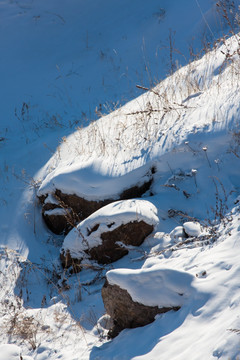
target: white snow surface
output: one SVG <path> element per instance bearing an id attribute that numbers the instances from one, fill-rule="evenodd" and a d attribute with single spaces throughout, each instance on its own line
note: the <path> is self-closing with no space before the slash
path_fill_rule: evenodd
<path id="1" fill-rule="evenodd" d="M 183 222 L 183 227 L 187 235 L 195 237 L 197 237 L 201 234 L 202 230 L 201 229 L 201 225 L 197 222 L 185 222 L 184 224 Z"/>
<path id="2" fill-rule="evenodd" d="M 185 235 L 183 226 L 178 226 L 176 227 L 171 231 L 169 235 L 170 235 L 171 239 L 175 240 L 178 241 L 176 240 L 181 240 L 185 238 L 186 238 L 186 233 Z"/>
<path id="3" fill-rule="evenodd" d="M 161 171 L 165 171 L 161 159 L 172 152 L 182 152 L 184 146 L 186 151 L 191 151 L 190 141 L 199 133 L 199 143 L 201 134 L 212 134 L 208 140 L 208 147 L 202 146 L 196 150 L 201 151 L 206 160 L 220 152 L 225 138 L 231 130 L 238 116 L 240 99 L 237 82 L 233 81 L 234 73 L 239 65 L 239 58 L 234 55 L 238 45 L 238 37 L 232 37 L 220 47 L 205 55 L 202 59 L 179 70 L 163 81 L 150 91 L 110 114 L 103 117 L 85 128 L 77 130 L 63 141 L 54 155 L 37 175 L 43 180 L 37 194 L 41 195 L 53 192 L 56 188 L 65 193 L 73 193 L 90 200 L 116 196 L 125 189 L 132 186 L 135 180 L 141 184 L 148 179 L 146 175 L 154 163 Z M 230 66 L 226 66 L 224 54 L 228 52 L 231 47 L 231 55 L 235 62 L 234 69 Z M 192 168 L 197 171 L 192 174 L 198 177 L 198 169 Z M 213 158 L 212 161 L 222 161 Z"/>
<path id="4" fill-rule="evenodd" d="M 57 208 L 53 209 L 45 211 L 45 214 L 48 215 L 55 215 L 66 216 L 67 212 L 67 210 L 62 208 Z"/>
<path id="5" fill-rule="evenodd" d="M 4 344 L 6 345 L 0 345 L 0 359 L 3 360 L 19 360 L 20 358 L 21 349 L 16 345 Z"/>
<path id="6" fill-rule="evenodd" d="M 65 237 L 63 244 L 63 250 L 69 250 L 72 257 L 86 257 L 83 251 L 97 246 L 102 244 L 101 233 L 112 231 L 120 226 L 132 222 L 138 222 L 143 221 L 150 225 L 156 226 L 159 221 L 157 214 L 157 209 L 150 201 L 144 200 L 124 200 L 120 201 L 114 202 L 103 207 L 84 220 Z M 94 232 L 92 230 L 96 225 L 100 225 Z"/>
<path id="7" fill-rule="evenodd" d="M 117 285 L 121 288 L 127 290 L 133 301 L 149 306 L 168 307 L 174 307 L 181 306 L 186 298 L 192 293 L 191 285 L 193 278 L 189 273 L 177 271 L 170 269 L 162 268 L 158 265 L 145 269 L 132 270 L 130 269 L 123 269 L 111 270 L 106 273 L 106 278 L 111 285 Z"/>
<path id="8" fill-rule="evenodd" d="M 6 344 L 4 351 L 12 351 L 14 344 L 18 347 L 10 357 L 22 355 L 23 359 L 46 360 L 153 360 L 199 360 L 206 359 L 237 360 L 240 355 L 239 341 L 240 327 L 239 309 L 240 301 L 239 279 L 240 275 L 239 209 L 240 187 L 239 158 L 240 154 L 239 133 L 240 92 L 238 14 L 239 1 L 223 2 L 230 7 L 227 12 L 235 32 L 230 38 L 226 19 L 220 17 L 216 2 L 211 0 L 161 0 L 84 1 L 32 0 L 16 1 L 0 0 L 0 75 L 1 81 L 0 150 L 0 283 L 0 344 Z M 153 234 L 139 248 L 130 250 L 127 256 L 111 265 L 86 267 L 80 274 L 69 274 L 60 267 L 59 254 L 64 239 L 51 233 L 43 222 L 37 195 L 52 192 L 57 188 L 92 199 L 118 198 L 119 193 L 132 185 L 141 184 L 149 179 L 151 166 L 155 168 L 151 190 L 143 198 L 157 208 L 158 223 Z M 101 290 L 108 270 L 117 271 L 117 280 L 127 284 L 127 279 L 133 272 L 159 274 L 166 280 L 168 269 L 179 279 L 190 279 L 180 286 L 188 293 L 179 311 L 159 315 L 153 323 L 140 328 L 123 330 L 112 342 L 107 337 L 107 318 L 101 297 Z M 199 222 L 203 230 L 200 237 L 174 242 L 170 236 L 171 231 L 187 222 Z M 188 65 L 190 54 L 202 49 L 205 41 L 205 50 Z M 209 39 L 215 43 L 211 51 L 207 51 L 206 45 Z M 148 292 L 158 295 L 157 288 L 153 286 Z M 131 280 L 129 287 L 132 292 L 136 291 Z M 55 203 L 54 199 L 50 196 L 47 201 Z M 139 297 L 148 296 L 139 292 Z"/>
<path id="9" fill-rule="evenodd" d="M 137 185 L 140 186 L 151 179 L 151 163 L 139 168 L 120 177 L 107 174 L 98 169 L 104 167 L 103 161 L 106 162 L 106 160 L 94 159 L 94 162 L 90 161 L 86 162 L 79 156 L 79 162 L 76 166 L 76 160 L 70 159 L 70 158 L 73 153 L 67 156 L 68 159 L 63 168 L 59 164 L 56 170 L 53 170 L 43 181 L 38 192 L 39 196 L 48 193 L 53 193 L 55 189 L 59 189 L 66 194 L 75 194 L 88 200 L 94 200 L 115 199 L 125 190 Z M 75 161 L 74 165 L 70 164 Z M 136 179 L 138 180 L 136 184 Z"/>
<path id="10" fill-rule="evenodd" d="M 0 360 L 21 360 L 19 359 L 26 360 L 32 360 L 33 358 L 29 356 L 22 356 L 21 348 L 19 346 L 12 344 L 3 344 L 1 345 L 0 346 Z"/>

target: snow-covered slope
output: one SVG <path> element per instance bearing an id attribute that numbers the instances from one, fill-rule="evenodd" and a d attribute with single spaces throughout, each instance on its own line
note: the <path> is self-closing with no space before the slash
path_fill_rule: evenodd
<path id="1" fill-rule="evenodd" d="M 29 356 L 22 356 L 21 354 L 21 350 L 18 346 L 14 345 L 13 345 L 3 344 L 5 345 L 0 345 L 0 359 L 3 360 L 20 360 L 18 359 L 27 360 L 31 360 L 33 359 Z M 21 355 L 21 359 L 20 357 Z"/>
<path id="2" fill-rule="evenodd" d="M 137 84 L 146 85 L 162 78 L 176 65 L 175 60 L 183 64 L 189 56 L 189 46 L 200 49 L 203 36 L 212 37 L 208 25 L 215 34 L 223 27 L 217 20 L 216 5 L 209 0 L 200 0 L 200 9 L 196 1 L 181 1 L 151 0 L 147 2 L 142 0 L 122 1 L 95 0 L 86 2 L 82 0 L 68 0 L 68 2 L 32 0 L 12 1 L 0 0 L 1 28 L 0 36 L 1 52 L 0 62 L 1 88 L 1 135 L 15 134 L 17 130 L 21 132 L 21 137 L 29 141 L 45 134 L 47 128 L 64 127 L 66 132 L 68 128 L 77 124 L 85 124 L 87 119 L 91 120 L 96 116 L 95 109 L 106 112 L 117 104 L 136 97 L 139 93 L 135 86 Z M 173 63 L 170 64 L 169 37 L 171 33 L 172 43 L 177 51 L 173 51 Z"/>
<path id="3" fill-rule="evenodd" d="M 195 277 L 194 284 L 195 291 L 178 313 L 167 313 L 156 318 L 155 322 L 143 328 L 125 330 L 114 340 L 93 351 L 92 359 L 170 359 L 192 359 L 197 360 L 202 359 L 237 359 L 240 353 L 239 346 L 239 314 L 238 309 L 240 296 L 238 283 L 239 271 L 239 205 L 232 210 L 232 220 L 227 226 L 221 226 L 218 230 L 220 234 L 216 242 L 207 244 L 203 242 L 184 244 L 178 248 L 173 248 L 170 252 L 166 251 L 159 255 L 146 260 L 142 270 L 144 275 L 147 269 L 161 269 L 165 267 L 176 270 L 185 271 Z M 132 270 L 127 277 L 127 270 L 119 270 L 119 277 L 116 269 L 116 282 L 123 281 L 125 287 L 130 287 L 133 294 L 138 290 L 138 284 L 131 283 Z M 151 293 L 143 293 L 139 301 L 145 301 L 145 297 L 151 298 Z M 152 296 L 156 291 L 153 284 Z M 122 279 L 126 276 L 126 282 Z"/>
<path id="4" fill-rule="evenodd" d="M 152 187 L 158 201 L 164 200 L 160 207 L 166 211 L 165 206 L 174 207 L 181 201 L 182 211 L 188 211 L 190 216 L 203 219 L 207 217 L 206 212 L 216 204 L 215 187 L 220 187 L 219 191 L 223 191 L 225 187 L 231 190 L 237 185 L 238 157 L 231 154 L 237 144 L 233 134 L 238 126 L 238 119 L 240 98 L 238 77 L 239 59 L 237 51 L 239 38 L 235 36 L 199 60 L 178 71 L 145 94 L 127 104 L 121 108 L 93 123 L 87 128 L 77 130 L 63 141 L 53 156 L 38 175 L 42 182 L 38 192 L 39 195 L 50 193 L 58 189 L 65 193 L 75 194 L 91 200 L 99 200 L 115 196 L 135 182 L 142 184 L 149 169 L 154 166 L 157 170 Z M 210 194 L 203 189 L 207 187 L 211 189 Z M 227 165 L 230 160 L 233 166 Z M 224 176 L 227 170 L 228 176 Z"/>
<path id="5" fill-rule="evenodd" d="M 239 34 L 220 41 L 202 58 L 176 71 L 176 60 L 188 63 L 190 47 L 194 36 L 194 47 L 200 49 L 203 32 L 213 40 L 226 31 L 227 19 L 219 21 L 216 3 L 209 0 L 187 1 L 116 1 L 86 2 L 71 0 L 65 3 L 53 0 L 47 2 L 27 0 L 23 2 L 0 0 L 1 20 L 0 42 L 1 46 L 0 69 L 2 79 L 0 133 L 1 161 L 0 207 L 1 219 L 0 279 L 2 285 L 0 293 L 0 342 L 13 358 L 23 353 L 23 359 L 30 357 L 35 360 L 58 359 L 124 360 L 137 359 L 237 359 L 240 354 L 239 345 L 240 324 L 239 319 L 239 196 L 240 192 L 239 65 Z M 82 196 L 89 200 L 116 199 L 123 190 L 137 183 L 141 185 L 148 177 L 148 171 L 155 167 L 151 189 L 143 198 L 157 209 L 160 220 L 153 234 L 138 248 L 130 248 L 128 255 L 110 265 L 87 264 L 80 274 L 71 274 L 60 267 L 59 254 L 64 238 L 51 233 L 43 223 L 37 196 L 51 192 L 58 188 L 65 192 Z M 111 342 L 106 335 L 109 325 L 101 297 L 101 290 L 106 276 L 136 296 L 141 303 L 154 296 L 161 305 L 161 289 L 155 288 L 154 277 L 147 282 L 146 273 L 162 274 L 162 285 L 167 279 L 165 268 L 177 276 L 165 286 L 178 287 L 175 281 L 187 278 L 180 287 L 188 292 L 179 311 L 159 315 L 153 323 L 141 328 L 124 330 Z M 179 226 L 191 226 L 194 220 L 202 224 L 196 236 L 174 236 Z M 105 105 L 114 111 L 89 124 L 84 119 L 98 116 L 105 111 Z M 230 22 L 238 19 L 231 4 L 227 2 Z M 131 279 L 132 273 L 143 274 L 142 281 L 135 284 Z M 114 109 L 117 101 L 126 103 L 122 108 Z M 164 79 L 154 87 L 156 77 Z M 17 344 L 17 349 L 8 344 Z M 167 292 L 165 298 L 170 301 Z"/>

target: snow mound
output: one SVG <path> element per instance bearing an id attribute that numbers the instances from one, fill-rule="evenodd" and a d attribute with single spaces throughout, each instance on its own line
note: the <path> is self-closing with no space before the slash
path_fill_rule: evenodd
<path id="1" fill-rule="evenodd" d="M 0 345 L 0 360 L 20 360 L 21 349 L 16 345 L 10 344 L 3 344 L 5 345 Z"/>
<path id="2" fill-rule="evenodd" d="M 178 226 L 173 229 L 170 233 L 170 238 L 174 241 L 180 241 L 186 238 L 187 237 L 197 237 L 204 233 L 203 232 L 200 223 L 196 222 L 189 222 L 191 221 L 183 223 L 183 226 Z"/>
<path id="3" fill-rule="evenodd" d="M 93 200 L 118 199 L 120 194 L 131 187 L 140 186 L 152 180 L 152 172 L 153 164 L 147 164 L 147 166 L 143 166 L 122 176 L 112 176 L 112 175 L 99 172 L 99 167 L 104 165 L 96 160 L 88 162 L 81 161 L 77 164 L 66 164 L 57 168 L 49 174 L 43 181 L 38 192 L 38 196 L 54 193 L 56 189 L 60 189 L 64 194 L 74 194 L 87 200 Z"/>
<path id="4" fill-rule="evenodd" d="M 192 290 L 191 284 L 193 280 L 193 276 L 185 272 L 183 272 L 166 268 L 162 268 L 157 265 L 147 269 L 137 269 L 139 270 L 125 269 L 111 270 L 106 273 L 107 281 L 112 285 L 117 285 L 121 288 L 127 290 L 133 301 L 149 306 L 158 306 L 159 308 L 181 306 L 186 298 L 191 294 Z"/>
<path id="5" fill-rule="evenodd" d="M 65 251 L 69 251 L 72 257 L 78 258 L 83 256 L 84 251 L 98 246 L 102 244 L 101 234 L 107 232 L 112 231 L 122 225 L 132 222 L 138 222 L 143 221 L 150 225 L 156 226 L 159 221 L 157 214 L 157 208 L 150 202 L 146 200 L 126 200 L 122 201 L 117 201 L 103 207 L 84 220 L 65 237 L 62 249 Z"/>
<path id="6" fill-rule="evenodd" d="M 170 236 L 172 240 L 176 241 L 180 240 L 180 241 L 185 238 L 186 238 L 186 232 L 185 234 L 183 226 L 177 226 L 177 227 L 173 229 L 170 233 Z"/>
<path id="7" fill-rule="evenodd" d="M 185 222 L 183 225 L 184 230 L 187 235 L 192 237 L 196 237 L 200 236 L 202 232 L 201 227 L 201 225 L 197 222 Z"/>
<path id="8" fill-rule="evenodd" d="M 19 359 L 26 360 L 32 360 L 32 357 L 26 356 L 22 356 L 21 354 L 21 350 L 19 346 L 12 344 L 2 344 L 4 345 L 0 345 L 0 360 L 21 360 Z"/>

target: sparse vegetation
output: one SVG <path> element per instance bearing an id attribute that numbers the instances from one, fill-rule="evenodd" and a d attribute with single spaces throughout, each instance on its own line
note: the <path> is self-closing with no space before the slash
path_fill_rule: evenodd
<path id="1" fill-rule="evenodd" d="M 3 183 L 0 204 L 8 213 L 1 228 L 2 239 L 6 243 L 10 242 L 30 259 L 23 257 L 8 247 L 0 248 L 0 283 L 4 285 L 0 294 L 0 330 L 1 341 L 19 344 L 36 358 L 58 358 L 66 356 L 56 353 L 58 347 L 71 358 L 78 359 L 89 355 L 93 359 L 111 356 L 111 344 L 96 350 L 94 346 L 106 341 L 111 319 L 105 315 L 100 294 L 107 270 L 129 266 L 136 268 L 158 266 L 176 268 L 193 275 L 195 282 L 188 288 L 190 299 L 178 319 L 173 321 L 173 315 L 161 316 L 155 320 L 158 324 L 138 332 L 139 347 L 131 353 L 132 358 L 141 356 L 150 344 L 157 352 L 165 338 L 175 341 L 175 325 L 181 331 L 182 322 L 185 327 L 184 342 L 192 331 L 191 327 L 199 319 L 199 338 L 206 343 L 210 356 L 224 357 L 223 350 L 215 350 L 205 334 L 210 332 L 223 345 L 219 328 L 220 321 L 234 318 L 239 304 L 239 297 L 237 281 L 238 260 L 233 257 L 238 253 L 238 200 L 232 198 L 239 193 L 237 168 L 240 156 L 240 131 L 237 123 L 240 64 L 239 12 L 231 0 L 221 0 L 216 3 L 223 31 L 228 26 L 229 32 L 216 39 L 207 17 L 202 16 L 210 35 L 203 38 L 203 50 L 198 54 L 190 47 L 191 59 L 187 67 L 181 68 L 176 60 L 177 56 L 184 56 L 176 49 L 175 32 L 170 28 L 168 34 L 166 60 L 169 76 L 157 84 L 148 58 L 147 44 L 142 39 L 144 56 L 143 62 L 147 80 L 142 80 L 136 86 L 143 95 L 125 106 L 120 108 L 121 101 L 112 100 L 107 103 L 94 99 L 96 105 L 86 105 L 84 94 L 92 95 L 92 83 L 85 84 L 81 106 L 74 108 L 68 78 L 75 77 L 82 81 L 82 68 L 73 63 L 67 71 L 63 65 L 57 65 L 57 76 L 53 83 L 59 87 L 48 92 L 63 104 L 62 111 L 51 111 L 47 109 L 41 113 L 29 96 L 16 107 L 13 114 L 14 122 L 21 131 L 17 135 L 22 140 L 19 147 L 27 145 L 26 150 L 47 148 L 52 156 L 47 165 L 35 176 L 28 176 L 28 171 L 14 169 L 7 155 L 13 146 L 12 131 L 1 131 L 0 146 L 5 157 L 0 169 L 0 177 Z M 143 191 L 145 198 L 157 205 L 160 224 L 155 233 L 138 250 L 127 244 L 125 248 L 128 258 L 119 263 L 100 265 L 95 261 L 87 259 L 80 264 L 72 262 L 68 269 L 61 267 L 59 255 L 64 235 L 53 235 L 41 222 L 41 208 L 37 201 L 38 195 L 44 205 L 47 195 L 52 196 L 48 211 L 60 209 L 69 228 L 78 228 L 79 240 L 89 245 L 77 225 L 82 219 L 74 207 L 69 205 L 56 184 L 63 184 L 67 173 L 73 175 L 71 185 L 81 193 L 87 190 L 99 204 L 102 200 L 102 193 L 95 190 L 99 184 L 94 182 L 94 176 L 124 180 L 123 194 L 129 194 L 128 181 L 120 177 L 133 170 L 137 170 L 149 163 L 148 172 L 134 179 L 148 177 L 150 186 Z M 112 94 L 117 88 L 108 83 L 109 78 L 118 75 L 114 80 L 120 88 L 121 78 L 129 75 L 122 73 L 121 42 L 118 49 L 111 50 L 101 44 L 95 49 L 90 28 L 77 40 L 84 43 L 81 56 L 94 52 L 102 67 L 110 64 L 110 76 L 103 75 L 101 81 L 93 84 L 103 92 L 109 87 Z M 66 28 L 69 20 L 56 12 L 47 12 L 30 16 L 37 34 L 39 23 L 48 19 Z M 183 237 L 172 239 L 170 233 L 177 226 L 181 227 L 187 221 L 201 224 L 202 234 L 198 236 L 188 236 L 183 232 Z M 154 26 L 163 23 L 169 16 L 165 9 L 158 8 L 152 15 Z M 230 334 L 226 336 L 226 352 L 229 348 L 228 336 L 240 334 L 238 323 L 229 321 L 225 326 Z M 19 187 L 22 182 L 26 191 L 17 212 L 12 214 L 11 200 L 16 208 L 20 193 L 11 189 Z M 42 137 L 50 134 L 50 130 L 59 136 L 59 144 L 56 150 L 50 139 L 42 141 Z M 86 188 L 80 187 L 76 180 L 83 168 L 85 178 Z M 117 350 L 124 344 L 129 333 L 126 332 L 114 345 Z M 21 11 L 15 19 L 23 17 L 28 9 L 15 2 Z M 100 224 L 96 224 L 88 229 L 89 234 L 96 232 Z M 44 182 L 47 188 L 46 193 L 37 193 Z M 208 316 L 214 326 L 209 328 L 206 320 Z M 96 44 L 103 35 L 96 32 Z M 42 167 L 46 158 L 39 160 L 38 167 Z M 88 122 L 90 113 L 97 121 Z M 5 200 L 4 193 L 9 186 L 9 195 Z M 193 314 L 190 326 L 187 314 Z M 129 41 L 128 35 L 122 35 L 125 42 Z M 26 156 L 25 152 L 19 153 L 18 158 Z M 117 191 L 110 200 L 117 200 Z M 105 225 L 108 231 L 114 222 Z M 226 175 L 231 163 L 234 168 Z M 123 248 L 123 241 L 119 239 L 118 245 Z M 146 334 L 147 345 L 144 349 L 144 340 Z M 96 75 L 92 68 L 92 75 L 95 81 Z M 226 306 L 228 313 L 223 316 Z M 140 197 L 139 192 L 132 197 Z M 22 203 L 30 205 L 25 208 Z M 74 113 L 82 114 L 81 118 Z"/>

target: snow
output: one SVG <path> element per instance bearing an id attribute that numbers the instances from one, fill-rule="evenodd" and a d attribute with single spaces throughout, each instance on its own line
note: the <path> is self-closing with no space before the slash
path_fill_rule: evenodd
<path id="1" fill-rule="evenodd" d="M 171 239 L 176 240 L 176 241 L 179 240 L 181 241 L 182 239 L 186 238 L 186 233 L 185 235 L 183 226 L 178 226 L 176 227 L 171 231 L 169 235 L 170 235 Z"/>
<path id="2" fill-rule="evenodd" d="M 79 117 L 85 119 L 95 117 L 95 108 L 101 104 L 103 109 L 113 108 L 115 104 L 128 101 L 140 94 L 135 87 L 136 83 L 147 84 L 163 77 L 169 69 L 169 28 L 177 32 L 174 36 L 175 42 L 181 53 L 187 56 L 190 42 L 195 49 L 200 48 L 200 39 L 206 28 L 205 20 L 195 2 L 184 1 L 179 4 L 177 0 L 170 4 L 165 1 L 161 4 L 156 0 L 152 0 L 147 4 L 141 0 L 119 2 L 97 1 L 88 3 L 69 0 L 68 5 L 52 0 L 46 3 L 39 0 L 20 2 L 16 1 L 8 2 L 2 0 L 0 4 L 1 12 L 1 47 L 3 51 L 0 64 L 1 78 L 5 86 L 0 97 L 6 100 L 2 102 L 2 130 L 5 135 L 5 126 L 13 132 L 16 125 L 21 137 L 28 137 L 27 130 L 28 125 L 33 129 L 29 140 L 37 137 L 55 126 L 65 128 L 79 122 Z M 217 27 L 215 6 L 208 0 L 201 0 L 201 9 L 208 19 L 214 32 L 219 30 L 222 24 Z M 28 113 L 24 117 L 25 134 L 20 122 L 14 114 L 15 107 L 20 119 L 23 102 L 28 105 Z M 183 56 L 176 53 L 173 60 L 185 61 Z M 15 46 L 9 47 L 9 42 Z M 189 12 L 191 16 L 184 16 Z"/>
<path id="3" fill-rule="evenodd" d="M 135 185 L 140 186 L 151 179 L 151 170 L 152 164 L 148 164 L 145 166 L 128 173 L 121 177 L 113 177 L 106 174 L 106 175 L 99 173 L 99 167 L 103 166 L 101 161 L 96 159 L 93 164 L 89 162 L 87 164 L 82 160 L 78 165 L 68 165 L 69 161 L 69 153 L 68 155 L 68 163 L 64 166 L 64 170 L 58 168 L 49 174 L 47 176 L 43 181 L 38 191 L 39 196 L 49 193 L 53 193 L 56 189 L 60 189 L 64 194 L 75 194 L 88 200 L 94 200 L 115 199 L 125 190 L 135 186 Z M 136 177 L 138 180 L 137 185 L 136 183 Z"/>
<path id="4" fill-rule="evenodd" d="M 202 232 L 200 224 L 196 222 L 187 222 L 183 223 L 183 226 L 184 230 L 188 236 L 191 236 L 196 237 L 200 236 L 201 232 Z"/>
<path id="5" fill-rule="evenodd" d="M 3 360 L 21 360 L 19 359 L 26 360 L 32 360 L 33 358 L 29 356 L 22 356 L 21 355 L 21 350 L 19 346 L 12 344 L 3 344 L 1 345 L 0 346 L 0 359 Z M 19 357 L 21 356 L 21 358 Z"/>
<path id="6" fill-rule="evenodd" d="M 90 200 L 105 199 L 109 196 L 114 199 L 125 189 L 132 186 L 134 181 L 140 184 L 149 179 L 149 171 L 154 164 L 160 171 L 164 171 L 163 164 L 171 161 L 171 167 L 181 167 L 180 163 L 176 166 L 173 162 L 178 161 L 178 153 L 190 151 L 189 156 L 194 153 L 190 149 L 192 142 L 200 141 L 195 153 L 202 153 L 202 159 L 214 170 L 218 165 L 212 163 L 216 160 L 215 155 L 222 153 L 230 141 L 230 132 L 239 111 L 239 97 L 238 84 L 232 81 L 232 69 L 228 67 L 219 73 L 217 69 L 224 65 L 225 59 L 223 53 L 230 47 L 234 49 L 237 45 L 237 39 L 233 37 L 219 48 L 214 50 L 212 54 L 206 54 L 204 58 L 194 63 L 194 72 L 191 64 L 187 67 L 181 69 L 163 81 L 149 92 L 136 99 L 110 114 L 103 117 L 86 128 L 76 131 L 64 140 L 55 153 L 38 175 L 43 180 L 38 193 L 40 195 L 52 192 L 57 188 L 65 193 L 73 193 Z M 190 159 L 193 164 L 192 171 L 192 176 L 196 179 L 201 176 L 198 159 Z M 186 103 L 186 98 L 195 91 L 195 87 L 202 89 L 201 96 L 191 98 Z M 205 136 L 209 135 L 207 151 L 203 150 L 201 135 Z M 143 137 L 141 128 L 145 130 L 147 135 Z M 171 155 L 172 151 L 176 153 L 175 160 Z M 186 158 L 182 157 L 179 161 L 186 162 Z M 113 148 L 113 138 L 117 145 Z M 88 175 L 91 180 L 86 181 Z"/>
<path id="7" fill-rule="evenodd" d="M 239 274 L 238 255 L 239 242 L 237 240 L 240 231 L 235 226 L 239 221 L 239 208 L 233 208 L 233 222 L 226 227 L 220 227 L 221 236 L 218 244 L 211 245 L 204 250 L 193 247 L 173 252 L 171 257 L 162 255 L 147 260 L 143 268 L 140 272 L 145 269 L 157 271 L 157 268 L 162 269 L 166 266 L 177 271 L 180 268 L 195 277 L 192 284 L 197 292 L 193 293 L 178 312 L 179 316 L 170 313 L 159 316 L 154 323 L 142 328 L 131 330 L 126 330 L 117 338 L 99 349 L 95 349 L 93 358 L 99 356 L 99 359 L 112 359 L 116 353 L 116 359 L 156 359 L 160 356 L 163 360 L 170 358 L 176 359 L 187 358 L 195 359 L 204 358 L 215 358 L 217 353 L 220 359 L 235 358 L 239 355 L 239 347 L 235 345 L 239 340 L 239 335 L 230 329 L 239 329 L 239 316 L 237 310 L 239 295 L 236 275 Z M 112 270 L 117 280 L 126 286 L 128 282 L 128 272 L 131 277 L 134 271 L 127 269 Z M 196 276 L 200 271 L 205 271 L 206 275 L 202 277 Z M 134 292 L 135 284 L 129 280 L 130 286 Z M 146 342 L 150 337 L 153 341 L 149 346 Z M 142 291 L 140 297 L 146 297 L 146 293 Z M 133 347 L 138 342 L 139 347 Z M 124 351 L 126 347 L 130 352 Z M 231 235 L 228 234 L 231 228 Z M 153 286 L 151 291 L 155 291 Z M 192 262 L 194 257 L 194 265 Z"/>
<path id="8" fill-rule="evenodd" d="M 143 221 L 148 224 L 156 227 L 159 221 L 157 214 L 157 209 L 150 201 L 142 200 L 124 200 L 120 201 L 114 202 L 103 207 L 95 212 L 79 224 L 65 237 L 63 244 L 63 250 L 69 250 L 72 257 L 87 257 L 82 251 L 98 246 L 102 244 L 101 233 L 112 231 L 120 226 L 132 222 L 138 222 Z M 100 225 L 94 232 L 93 230 L 96 225 Z"/>
<path id="9" fill-rule="evenodd" d="M 55 215 L 66 216 L 67 212 L 67 210 L 65 209 L 60 208 L 56 208 L 54 209 L 45 211 L 45 215 Z"/>
<path id="10" fill-rule="evenodd" d="M 111 285 L 117 285 L 121 288 L 127 290 L 133 301 L 149 306 L 168 307 L 174 307 L 181 306 L 188 296 L 190 296 L 193 291 L 191 288 L 193 277 L 187 273 L 176 271 L 169 269 L 161 268 L 158 266 L 154 266 L 149 269 L 141 269 L 137 270 L 125 269 L 111 270 L 106 273 L 106 278 Z"/>
<path id="11" fill-rule="evenodd" d="M 156 1 L 82 1 L 70 0 L 66 2 L 33 0 L 15 1 L 0 0 L 0 75 L 1 79 L 0 152 L 0 283 L 0 355 L 6 360 L 18 359 L 21 353 L 24 360 L 69 360 L 135 360 L 236 359 L 240 356 L 239 343 L 240 326 L 239 206 L 240 193 L 239 164 L 239 103 L 239 50 L 238 19 L 232 1 L 228 12 L 233 28 L 229 29 L 226 19 L 220 17 L 215 2 L 208 0 Z M 51 233 L 44 224 L 37 195 L 48 194 L 47 203 L 57 203 L 51 193 L 58 189 L 91 200 L 118 199 L 121 192 L 133 185 L 140 185 L 153 178 L 151 189 L 143 198 L 120 203 L 123 209 L 112 204 L 86 219 L 83 231 L 101 221 L 99 232 L 115 216 L 117 223 L 137 217 L 133 210 L 140 204 L 145 204 L 139 213 L 155 226 L 155 230 L 138 249 L 130 249 L 129 254 L 113 264 L 103 266 L 87 266 L 78 274 L 71 274 L 60 267 L 59 252 L 68 240 Z M 163 298 L 169 303 L 176 297 L 175 290 L 185 291 L 180 311 L 159 315 L 153 323 L 138 329 L 126 329 L 110 342 L 106 336 L 109 326 L 101 296 L 106 274 L 141 301 L 160 304 Z M 191 238 L 179 240 L 170 238 L 190 222 Z M 166 290 L 160 293 L 157 286 L 150 286 L 148 275 Z M 192 227 L 197 221 L 202 226 L 200 231 Z M 212 51 L 208 51 L 208 41 L 213 42 Z M 77 239 L 73 230 L 71 247 Z M 229 39 L 229 30 L 236 32 Z M 190 58 L 196 59 L 185 67 Z M 234 1 L 237 10 L 240 1 Z"/>
<path id="12" fill-rule="evenodd" d="M 7 345 L 0 345 L 0 359 L 3 360 L 7 360 L 5 359 L 12 360 L 19 360 L 20 358 L 20 348 L 16 345 L 9 345 L 5 344 Z"/>
<path id="13" fill-rule="evenodd" d="M 58 200 L 57 202 L 56 196 L 55 198 L 52 194 L 48 194 L 48 195 L 45 200 L 44 203 L 55 204 L 55 205 L 59 205 Z"/>

